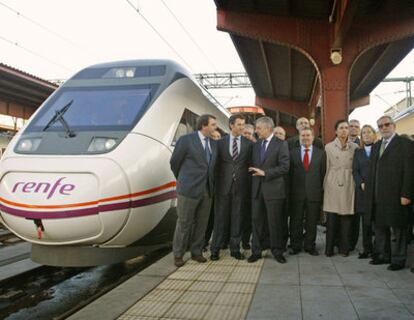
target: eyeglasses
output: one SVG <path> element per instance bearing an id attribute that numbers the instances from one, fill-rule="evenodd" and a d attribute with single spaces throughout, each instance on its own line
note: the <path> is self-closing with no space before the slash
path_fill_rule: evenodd
<path id="1" fill-rule="evenodd" d="M 380 129 L 389 127 L 392 123 L 388 122 L 389 123 L 379 124 L 378 127 Z"/>

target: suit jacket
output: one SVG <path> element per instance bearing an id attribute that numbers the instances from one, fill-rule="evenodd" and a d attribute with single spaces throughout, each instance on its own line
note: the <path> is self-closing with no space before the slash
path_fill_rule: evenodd
<path id="1" fill-rule="evenodd" d="M 210 164 L 208 164 L 205 150 L 198 135 L 198 131 L 180 137 L 176 144 L 175 148 L 171 157 L 170 164 L 172 171 L 177 180 L 177 190 L 178 194 L 191 198 L 198 198 L 202 196 L 207 185 L 210 195 L 213 195 L 214 181 L 214 170 L 216 161 L 217 153 L 216 141 L 210 139 L 211 153 L 211 157 Z"/>
<path id="2" fill-rule="evenodd" d="M 243 197 L 248 197 L 250 189 L 250 184 L 248 168 L 251 164 L 251 158 L 253 142 L 247 139 L 242 136 L 240 142 L 240 152 L 235 162 L 230 154 L 230 134 L 217 142 L 217 153 L 216 176 L 216 192 L 220 195 L 228 195 L 231 191 L 233 183 L 237 194 Z"/>
<path id="3" fill-rule="evenodd" d="M 300 135 L 296 135 L 287 139 L 289 150 L 291 150 L 295 148 L 300 147 L 299 136 Z M 318 148 L 322 150 L 324 150 L 324 146 L 322 141 L 320 138 L 316 137 L 315 138 L 313 142 L 313 146 Z"/>
<path id="4" fill-rule="evenodd" d="M 265 171 L 265 177 L 255 176 L 252 177 L 252 198 L 258 198 L 261 191 L 265 200 L 285 199 L 286 195 L 285 177 L 288 173 L 289 169 L 289 152 L 287 142 L 279 139 L 273 136 L 267 148 L 264 161 L 262 162 L 260 158 L 260 151 L 263 139 L 258 140 L 253 147 L 252 166 Z"/>
<path id="5" fill-rule="evenodd" d="M 370 166 L 371 160 L 372 159 L 373 145 L 372 147 L 370 157 L 368 157 L 364 148 L 356 149 L 353 160 L 353 175 L 355 182 L 356 193 L 355 194 L 355 211 L 360 213 L 364 213 L 364 205 L 365 191 L 362 190 L 361 185 L 363 183 L 365 183 L 365 189 L 367 186 L 367 184 Z"/>
<path id="6" fill-rule="evenodd" d="M 326 156 L 324 151 L 314 147 L 312 151 L 312 156 L 310 160 L 309 168 L 307 172 L 304 169 L 301 157 L 301 147 L 298 147 L 290 151 L 290 199 L 293 201 L 301 201 L 305 200 L 322 202 L 323 194 L 323 183 L 326 170 Z"/>
<path id="7" fill-rule="evenodd" d="M 407 225 L 411 208 L 410 205 L 402 207 L 400 199 L 403 197 L 413 200 L 414 188 L 414 147 L 413 142 L 396 134 L 384 151 L 381 157 L 378 155 L 383 140 L 378 141 L 373 147 L 372 154 L 372 159 L 366 192 L 365 217 L 368 222 L 374 219 L 376 225 L 398 227 L 403 227 Z"/>

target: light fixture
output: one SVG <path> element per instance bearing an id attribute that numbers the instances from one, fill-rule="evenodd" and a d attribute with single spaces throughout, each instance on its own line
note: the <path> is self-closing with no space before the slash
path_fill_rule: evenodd
<path id="1" fill-rule="evenodd" d="M 331 49 L 330 58 L 333 64 L 337 65 L 341 63 L 342 61 L 342 49 Z"/>

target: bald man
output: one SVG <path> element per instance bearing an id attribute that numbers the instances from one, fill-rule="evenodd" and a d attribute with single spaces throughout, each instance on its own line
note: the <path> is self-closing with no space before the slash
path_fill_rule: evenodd
<path id="1" fill-rule="evenodd" d="M 296 128 L 298 132 L 298 133 L 302 130 L 306 128 L 311 128 L 310 123 L 308 119 L 304 117 L 302 117 L 297 119 L 296 124 Z M 299 138 L 299 134 L 297 135 L 292 137 L 287 140 L 289 148 L 289 150 L 291 150 L 300 146 Z M 313 142 L 313 146 L 317 147 L 320 149 L 324 150 L 324 146 L 320 138 L 315 137 L 314 141 Z"/>
<path id="2" fill-rule="evenodd" d="M 274 131 L 274 135 L 281 140 L 286 140 L 286 132 L 284 128 L 280 126 L 276 126 L 278 127 L 275 127 Z"/>

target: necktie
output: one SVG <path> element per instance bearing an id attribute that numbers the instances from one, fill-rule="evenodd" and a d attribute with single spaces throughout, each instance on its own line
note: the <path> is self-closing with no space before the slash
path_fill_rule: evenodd
<path id="1" fill-rule="evenodd" d="M 386 139 L 384 139 L 381 144 L 380 149 L 380 153 L 379 151 L 380 157 L 381 157 L 383 153 L 384 152 L 388 142 Z"/>
<path id="2" fill-rule="evenodd" d="M 304 159 L 303 157 L 303 162 L 304 170 L 307 172 L 309 168 L 309 149 L 306 148 L 305 150 Z"/>
<path id="3" fill-rule="evenodd" d="M 266 152 L 266 148 L 267 140 L 263 140 L 260 151 L 260 159 L 262 163 L 264 161 Z"/>
<path id="4" fill-rule="evenodd" d="M 208 137 L 206 137 L 204 138 L 205 142 L 205 152 L 208 165 L 209 164 L 211 159 L 211 152 L 209 148 L 208 141 L 209 141 Z"/>
<path id="5" fill-rule="evenodd" d="M 233 140 L 232 151 L 232 159 L 235 160 L 238 158 L 238 146 L 237 141 L 238 143 L 238 138 L 234 138 Z"/>

